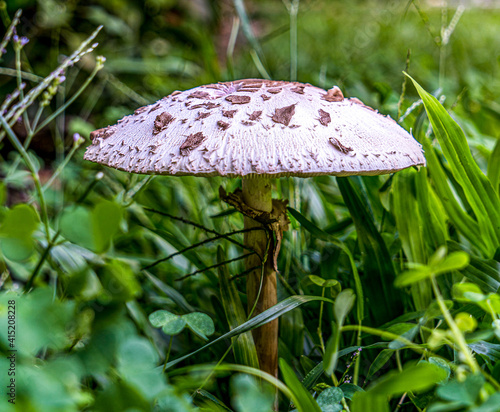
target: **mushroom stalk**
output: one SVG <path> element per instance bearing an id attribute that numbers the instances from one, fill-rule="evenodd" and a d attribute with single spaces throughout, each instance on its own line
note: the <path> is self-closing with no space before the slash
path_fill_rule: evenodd
<path id="1" fill-rule="evenodd" d="M 278 318 L 252 331 L 259 359 L 260 369 L 276 377 L 278 373 Z M 243 199 L 247 205 L 255 209 L 267 212 L 272 212 L 272 203 L 271 180 L 266 178 L 244 178 L 242 185 Z M 273 267 L 272 248 L 273 250 L 272 238 L 263 274 L 262 287 L 253 315 L 254 316 L 277 304 L 277 284 L 276 273 Z M 268 239 L 265 231 L 252 231 L 245 233 L 244 244 L 256 251 L 259 256 L 253 255 L 247 258 L 245 263 L 247 269 L 261 265 L 260 257 L 265 257 Z M 247 288 L 248 312 L 252 310 L 258 295 L 261 281 L 261 272 L 260 267 L 247 275 Z M 245 229 L 257 227 L 261 224 L 250 218 L 245 216 L 244 221 Z"/>

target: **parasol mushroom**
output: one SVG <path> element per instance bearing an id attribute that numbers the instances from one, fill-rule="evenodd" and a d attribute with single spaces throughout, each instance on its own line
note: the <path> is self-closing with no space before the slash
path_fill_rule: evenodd
<path id="1" fill-rule="evenodd" d="M 263 231 L 252 231 L 245 234 L 245 245 L 255 250 L 257 254 L 247 258 L 246 268 L 254 268 L 268 252 L 261 289 L 254 316 L 277 304 L 276 283 L 276 262 L 282 231 L 287 229 L 286 202 L 271 200 L 271 178 L 292 176 L 305 177 L 321 175 L 374 175 L 390 173 L 412 166 L 426 165 L 420 143 L 388 116 L 384 116 L 355 98 L 345 99 L 338 86 L 326 91 L 308 84 L 256 79 L 246 79 L 236 81 L 201 86 L 184 92 L 177 91 L 155 103 L 138 109 L 132 115 L 124 117 L 115 125 L 91 132 L 92 145 L 87 148 L 84 159 L 129 172 L 148 174 L 243 177 L 242 190 L 228 195 L 221 189 L 222 198 L 245 214 L 245 229 L 263 225 L 275 234 L 273 244 L 268 249 L 268 235 Z M 254 330 L 254 337 L 261 369 L 277 377 L 278 320 Z M 259 292 L 261 271 L 255 270 L 249 273 L 247 280 L 247 292 L 249 309 L 253 306 Z"/>

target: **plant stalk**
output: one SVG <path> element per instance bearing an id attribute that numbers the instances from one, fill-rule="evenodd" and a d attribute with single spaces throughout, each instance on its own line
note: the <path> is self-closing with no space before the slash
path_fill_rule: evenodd
<path id="1" fill-rule="evenodd" d="M 276 273 L 273 267 L 272 246 L 267 251 L 267 237 L 265 231 L 252 231 L 245 233 L 244 240 L 245 246 L 255 250 L 256 254 L 249 256 L 245 262 L 246 268 L 250 269 L 261 264 L 261 259 L 265 261 L 263 273 L 260 268 L 250 272 L 247 277 L 247 288 L 248 310 L 249 314 L 255 303 L 254 317 L 277 304 L 277 282 Z M 259 360 L 260 369 L 274 377 L 278 377 L 278 319 L 253 330 L 253 335 Z M 243 199 L 247 205 L 255 209 L 267 212 L 272 212 L 272 204 L 271 181 L 265 178 L 249 178 L 242 181 Z M 259 223 L 250 218 L 245 216 L 244 221 L 245 229 L 260 227 Z M 261 290 L 259 295 L 261 282 L 261 273 L 263 277 Z M 266 259 L 265 253 L 269 254 Z"/>

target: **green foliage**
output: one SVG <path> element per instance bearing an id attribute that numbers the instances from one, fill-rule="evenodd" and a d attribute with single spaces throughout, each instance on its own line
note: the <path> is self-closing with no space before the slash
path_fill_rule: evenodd
<path id="1" fill-rule="evenodd" d="M 464 269 L 469 263 L 469 256 L 464 252 L 454 252 L 446 256 L 446 249 L 442 247 L 436 251 L 436 253 L 429 258 L 429 265 L 413 265 L 415 268 L 405 272 L 401 273 L 395 282 L 395 286 L 402 287 L 415 283 L 420 282 L 431 277 L 457 270 Z"/>
<path id="2" fill-rule="evenodd" d="M 191 313 L 180 316 L 176 315 L 164 310 L 159 310 L 149 315 L 149 319 L 152 325 L 157 328 L 161 328 L 164 333 L 168 335 L 178 335 L 187 325 L 190 330 L 204 340 L 208 340 L 208 336 L 212 335 L 215 331 L 214 323 L 210 317 L 204 313 L 196 312 Z"/>
<path id="3" fill-rule="evenodd" d="M 231 386 L 233 394 L 232 400 L 232 404 L 238 412 L 268 411 L 272 410 L 272 406 L 274 401 L 274 395 L 272 389 L 270 390 L 269 385 L 260 384 L 254 377 L 248 375 L 238 374 L 231 378 Z"/>
<path id="4" fill-rule="evenodd" d="M 3 222 L 0 227 L 0 250 L 5 258 L 16 261 L 22 261 L 28 259 L 34 251 L 35 246 L 35 242 L 32 236 L 38 225 L 39 219 L 36 213 L 31 206 L 24 204 L 19 204 L 4 213 L 2 217 Z"/>
<path id="5" fill-rule="evenodd" d="M 304 412 L 308 411 L 315 412 L 321 412 L 321 409 L 317 402 L 313 399 L 312 395 L 309 393 L 298 379 L 295 374 L 292 368 L 288 365 L 284 359 L 280 359 L 279 362 L 280 369 L 285 383 L 291 390 L 294 394 L 294 402 L 299 412 Z"/>
<path id="6" fill-rule="evenodd" d="M 61 216 L 59 225 L 61 233 L 65 238 L 74 243 L 96 252 L 103 252 L 109 247 L 111 240 L 118 231 L 122 214 L 122 210 L 120 206 L 113 202 L 107 201 L 102 201 L 91 210 L 78 205 L 73 209 L 67 209 Z"/>
<path id="7" fill-rule="evenodd" d="M 410 366 L 399 372 L 393 372 L 386 375 L 377 381 L 364 392 L 360 392 L 354 395 L 352 407 L 353 412 L 359 412 L 367 410 L 371 410 L 375 412 L 389 411 L 389 406 L 386 398 L 409 392 L 418 392 L 425 391 L 446 378 L 446 372 L 441 368 L 432 364 L 421 363 L 419 364 Z"/>

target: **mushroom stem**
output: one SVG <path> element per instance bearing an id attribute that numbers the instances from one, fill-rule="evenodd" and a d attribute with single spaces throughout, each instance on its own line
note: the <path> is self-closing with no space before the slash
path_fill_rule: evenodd
<path id="1" fill-rule="evenodd" d="M 253 330 L 253 335 L 259 360 L 260 369 L 276 377 L 278 373 L 278 321 L 277 319 Z M 255 209 L 267 212 L 272 212 L 272 203 L 271 180 L 266 178 L 245 178 L 242 183 L 243 199 L 247 205 Z M 261 291 L 252 316 L 259 314 L 273 306 L 277 303 L 277 284 L 276 273 L 273 267 L 272 248 L 272 238 L 265 264 Z M 261 265 L 260 257 L 265 257 L 268 239 L 264 231 L 251 231 L 245 233 L 244 244 L 256 251 L 259 256 L 253 255 L 247 258 L 245 263 L 247 269 Z M 261 272 L 260 268 L 248 273 L 247 285 L 248 312 L 252 310 L 259 292 L 261 279 Z M 244 221 L 245 229 L 261 226 L 257 221 L 245 216 Z"/>

